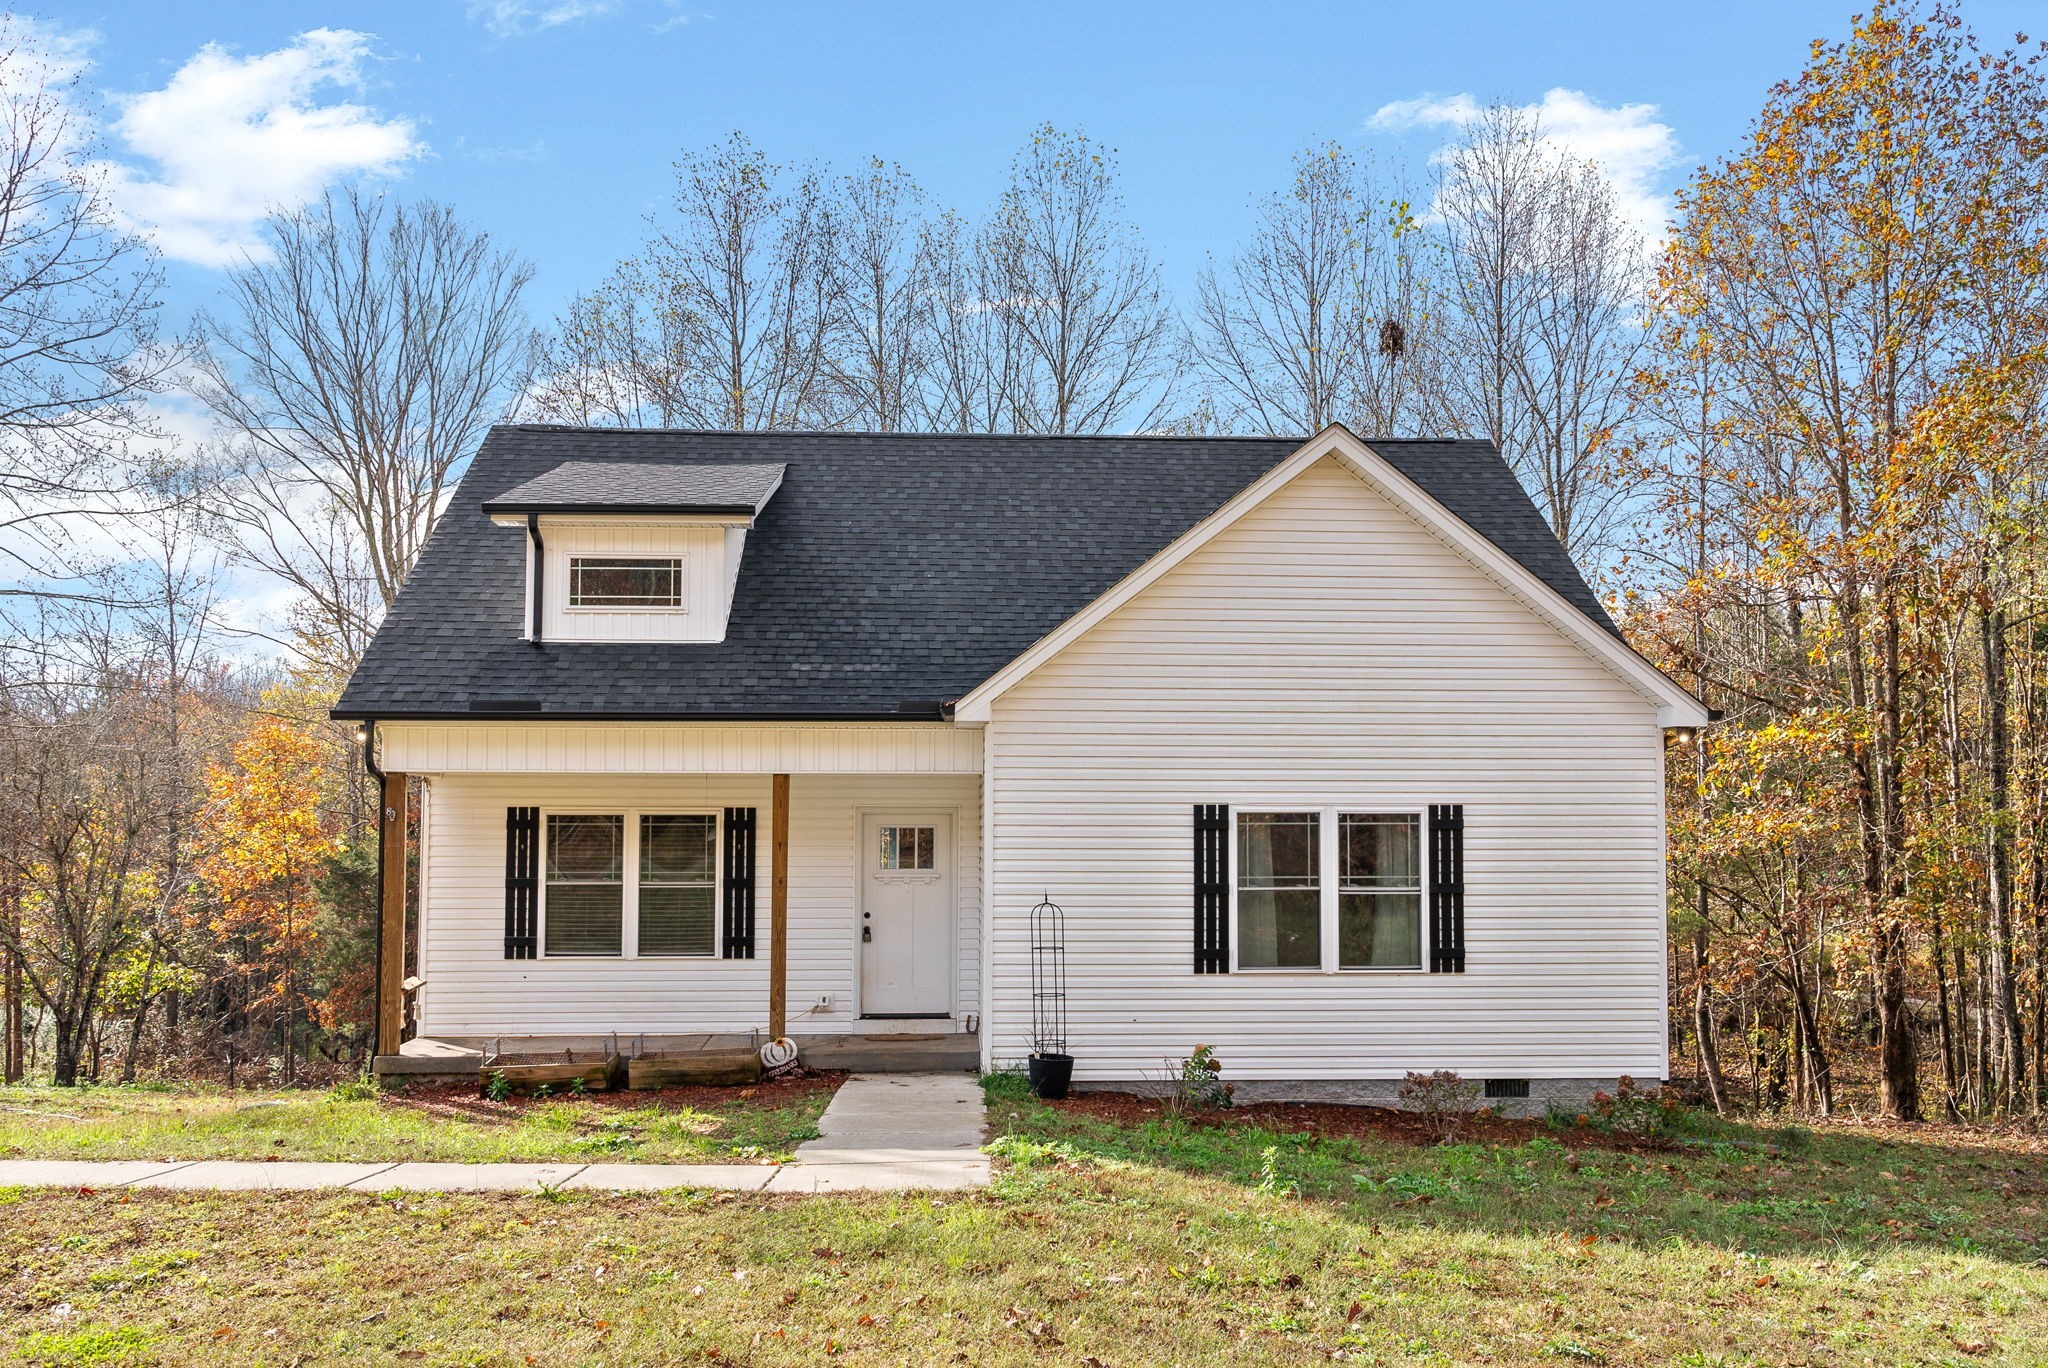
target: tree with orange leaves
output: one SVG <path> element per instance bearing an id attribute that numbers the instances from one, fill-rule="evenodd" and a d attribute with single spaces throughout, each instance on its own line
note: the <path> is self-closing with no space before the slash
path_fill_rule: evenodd
<path id="1" fill-rule="evenodd" d="M 228 971 L 241 982 L 245 1011 L 277 1013 L 284 1045 L 284 1082 L 295 1081 L 296 1031 L 303 1014 L 304 970 L 316 939 L 316 883 L 339 848 L 337 836 L 322 811 L 323 747 L 319 739 L 274 717 L 263 717 L 236 747 L 227 763 L 209 770 L 209 799 L 201 818 L 204 852 L 197 871 L 214 896 L 208 913 L 210 929 L 229 952 Z"/>
<path id="2" fill-rule="evenodd" d="M 1908 977 L 1945 809 L 1931 795 L 1962 780 L 1939 772 L 1940 708 L 1960 705 L 1928 684 L 1963 657 L 1941 630 L 1967 591 L 1950 575 L 1973 484 L 1933 415 L 1976 394 L 1976 381 L 2042 346 L 2044 99 L 2040 49 L 1983 52 L 1951 8 L 1885 4 L 1858 18 L 1846 42 L 1813 44 L 1807 69 L 1773 89 L 1745 149 L 1699 172 L 1684 192 L 1659 279 L 1660 361 L 1642 385 L 1689 458 L 1661 473 L 1683 584 L 1666 602 L 1684 602 L 1692 622 L 1648 626 L 1677 666 L 1736 707 L 1738 723 L 1770 732 L 1774 757 L 1799 740 L 1820 764 L 1839 765 L 1859 935 L 1852 948 L 1866 961 L 1880 1053 L 1883 1108 L 1896 1118 L 1922 1113 Z M 1763 853 L 1775 869 L 1791 852 L 1766 830 L 1768 809 L 1755 794 L 1721 809 L 1722 831 L 1704 833 L 1697 849 Z M 1986 629 L 1987 677 L 1997 675 L 2005 628 L 1995 617 Z M 1717 784 L 1702 760 L 1689 775 L 1698 804 Z M 1723 764 L 1757 748 L 1724 743 Z M 1709 561 L 1708 524 L 1725 554 Z M 1765 839 L 1746 846 L 1729 822 Z"/>

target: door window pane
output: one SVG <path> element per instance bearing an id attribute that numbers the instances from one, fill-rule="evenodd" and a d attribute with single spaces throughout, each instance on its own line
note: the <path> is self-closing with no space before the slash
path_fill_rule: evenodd
<path id="1" fill-rule="evenodd" d="M 623 816 L 562 815 L 548 818 L 545 954 L 615 956 L 622 953 L 623 893 Z"/>
<path id="2" fill-rule="evenodd" d="M 935 868 L 935 828 L 930 826 L 881 826 L 880 831 L 879 867 L 883 870 L 930 870 Z"/>
<path id="3" fill-rule="evenodd" d="M 1238 819 L 1238 965 L 1244 968 L 1318 968 L 1322 967 L 1319 862 L 1319 814 L 1311 813 L 1243 813 Z"/>
<path id="4" fill-rule="evenodd" d="M 569 603 L 571 607 L 676 608 L 682 605 L 681 578 L 682 562 L 680 558 L 570 557 Z"/>
<path id="5" fill-rule="evenodd" d="M 1415 814 L 1343 813 L 1339 817 L 1338 968 L 1419 968 L 1421 964 L 1421 819 Z"/>
<path id="6" fill-rule="evenodd" d="M 647 815 L 641 816 L 638 909 L 638 953 L 643 956 L 670 955 L 712 955 L 716 948 L 717 819 L 710 815 Z"/>

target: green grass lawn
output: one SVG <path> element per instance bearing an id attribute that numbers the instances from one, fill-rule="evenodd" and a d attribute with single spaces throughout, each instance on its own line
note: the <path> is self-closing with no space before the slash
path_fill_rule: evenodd
<path id="1" fill-rule="evenodd" d="M 473 1162 L 516 1161 L 766 1162 L 787 1156 L 798 1143 L 817 1135 L 816 1124 L 836 1085 L 829 1079 L 781 1080 L 746 1089 L 700 1089 L 488 1101 L 472 1086 L 415 1086 L 383 1094 L 366 1085 L 348 1085 L 326 1092 L 257 1092 L 181 1087 L 0 1087 L 0 1158 L 127 1159 L 256 1159 Z"/>
<path id="2" fill-rule="evenodd" d="M 1252 1124 L 1106 1120 L 1033 1102 L 1005 1078 L 990 1084 L 1000 1175 L 988 1192 L 932 1197 L 871 1194 L 810 1198 L 726 1194 L 493 1196 L 3 1192 L 0 1211 L 0 1361 L 39 1365 L 378 1363 L 473 1364 L 1085 1364 L 1474 1363 L 1549 1365 L 2040 1364 L 2048 1353 L 2048 1178 L 2038 1141 L 1934 1130 L 1910 1137 L 1831 1127 L 1808 1138 L 1701 1121 L 1682 1148 L 1634 1152 L 1540 1134 L 1526 1143 L 1417 1147 L 1376 1138 L 1316 1136 Z"/>

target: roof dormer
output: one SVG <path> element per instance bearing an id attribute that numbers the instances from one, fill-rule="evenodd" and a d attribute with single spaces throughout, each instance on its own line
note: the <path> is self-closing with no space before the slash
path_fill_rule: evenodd
<path id="1" fill-rule="evenodd" d="M 747 531 L 783 481 L 784 464 L 654 464 L 571 461 L 485 501 L 482 508 L 494 523 L 527 531 L 526 637 L 531 640 L 595 642 L 718 642 L 724 639 Z"/>

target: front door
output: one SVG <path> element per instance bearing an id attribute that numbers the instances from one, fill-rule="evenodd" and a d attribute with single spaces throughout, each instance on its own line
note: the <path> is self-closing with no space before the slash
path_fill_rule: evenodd
<path id="1" fill-rule="evenodd" d="M 950 819 L 943 815 L 867 814 L 862 823 L 861 958 L 861 1015 L 869 1017 L 947 1016 L 952 1006 L 953 856 Z"/>

